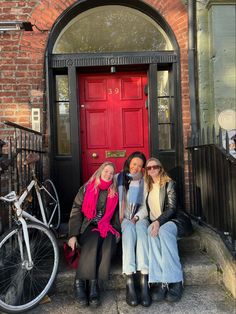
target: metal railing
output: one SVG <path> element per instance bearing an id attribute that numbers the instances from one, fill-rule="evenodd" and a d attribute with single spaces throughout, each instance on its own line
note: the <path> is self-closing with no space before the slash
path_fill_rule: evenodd
<path id="1" fill-rule="evenodd" d="M 4 195 L 15 189 L 17 193 L 21 192 L 30 180 L 30 170 L 29 166 L 24 165 L 24 160 L 29 153 L 36 152 L 38 153 L 40 157 L 39 161 L 35 164 L 37 177 L 41 180 L 43 179 L 43 154 L 45 153 L 42 148 L 43 146 L 43 137 L 42 133 L 30 129 L 9 121 L 4 121 L 4 131 L 1 136 L 0 143 L 0 195 Z M 3 225 L 8 229 L 11 225 L 12 217 L 11 208 L 7 211 L 4 204 L 0 202 L 0 234 L 3 230 Z"/>
<path id="2" fill-rule="evenodd" d="M 212 129 L 208 128 L 205 134 L 205 130 L 193 135 L 189 140 L 188 151 L 190 182 L 190 210 L 192 215 L 201 223 L 210 227 L 219 233 L 232 254 L 236 257 L 236 154 L 235 135 L 229 134 L 229 132 L 223 132 L 220 128 L 217 136 L 214 127 Z"/>

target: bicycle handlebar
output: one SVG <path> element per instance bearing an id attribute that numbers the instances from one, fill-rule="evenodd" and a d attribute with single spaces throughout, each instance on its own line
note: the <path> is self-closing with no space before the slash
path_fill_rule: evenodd
<path id="1" fill-rule="evenodd" d="M 9 202 L 14 202 L 17 198 L 16 192 L 14 191 L 13 191 L 8 194 L 4 196 L 2 196 L 1 195 L 0 200 L 5 201 L 11 203 Z"/>

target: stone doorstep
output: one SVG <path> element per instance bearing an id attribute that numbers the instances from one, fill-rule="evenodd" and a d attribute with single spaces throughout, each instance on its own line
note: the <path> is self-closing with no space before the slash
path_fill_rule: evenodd
<path id="1" fill-rule="evenodd" d="M 217 266 L 209 260 L 208 256 L 204 254 L 199 251 L 190 251 L 187 253 L 182 253 L 181 258 L 184 271 L 185 281 L 184 280 L 185 285 L 213 285 L 219 283 L 219 273 L 217 270 Z M 55 284 L 55 288 L 58 293 L 62 292 L 65 293 L 72 293 L 75 274 L 75 270 L 69 268 L 65 263 L 63 256 L 61 256 L 59 270 Z M 123 289 L 125 286 L 125 278 L 122 274 L 121 263 L 121 257 L 118 255 L 112 262 L 112 266 L 111 271 L 110 280 L 101 284 L 106 289 L 110 290 L 115 289 Z"/>

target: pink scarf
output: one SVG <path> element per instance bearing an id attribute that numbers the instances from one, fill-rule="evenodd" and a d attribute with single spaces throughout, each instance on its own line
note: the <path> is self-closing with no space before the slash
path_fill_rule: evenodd
<path id="1" fill-rule="evenodd" d="M 111 193 L 110 188 L 112 181 L 107 182 L 101 179 L 100 180 L 100 184 L 95 189 L 95 180 L 87 184 L 84 198 L 82 206 L 82 211 L 87 218 L 89 220 L 93 219 L 96 215 L 96 207 L 99 194 L 100 190 L 108 190 L 108 194 L 107 199 L 105 213 L 104 215 L 98 223 L 98 228 L 93 229 L 93 231 L 99 231 L 101 237 L 105 238 L 109 231 L 118 237 L 120 236 L 118 232 L 111 226 L 110 221 L 112 219 L 118 200 L 118 195 L 116 192 L 113 196 Z"/>

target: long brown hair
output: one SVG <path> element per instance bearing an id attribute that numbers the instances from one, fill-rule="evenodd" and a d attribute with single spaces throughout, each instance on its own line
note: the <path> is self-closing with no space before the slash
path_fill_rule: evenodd
<path id="1" fill-rule="evenodd" d="M 156 162 L 157 165 L 160 166 L 159 177 L 160 181 L 160 185 L 161 187 L 165 185 L 165 184 L 171 180 L 171 179 L 167 174 L 163 167 L 159 159 L 152 157 L 151 158 L 147 160 L 146 165 L 147 168 L 149 162 L 152 161 Z M 153 186 L 153 182 L 154 183 L 152 178 L 148 173 L 147 169 L 145 168 L 144 180 L 147 186 L 147 190 L 148 192 L 152 190 Z"/>

